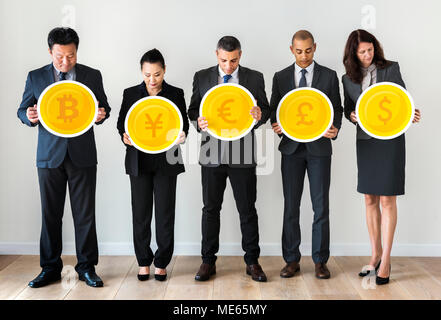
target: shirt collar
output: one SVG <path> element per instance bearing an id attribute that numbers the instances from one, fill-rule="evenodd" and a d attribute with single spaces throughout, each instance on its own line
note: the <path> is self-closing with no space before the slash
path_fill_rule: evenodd
<path id="1" fill-rule="evenodd" d="M 146 85 L 144 81 L 142 81 L 139 86 L 141 91 L 144 97 L 149 96 L 148 89 L 147 91 Z M 164 93 L 167 91 L 168 85 L 165 80 L 163 80 L 162 87 L 161 91 L 158 94 L 158 96 L 164 96 Z"/>
<path id="2" fill-rule="evenodd" d="M 306 68 L 305 68 L 309 74 L 313 72 L 315 64 L 315 61 L 314 61 Z M 295 63 L 295 72 L 299 74 L 301 73 L 302 68 Z"/>
<path id="3" fill-rule="evenodd" d="M 55 71 L 58 76 L 60 76 L 61 71 L 56 68 L 54 64 L 52 64 Z M 68 75 L 72 75 L 74 73 L 75 67 L 75 65 L 72 69 L 67 72 Z"/>
<path id="4" fill-rule="evenodd" d="M 235 71 L 231 74 L 232 78 L 233 78 L 237 79 L 238 77 L 238 72 L 240 67 L 238 66 Z M 218 72 L 220 77 L 222 78 L 226 75 L 225 71 L 224 73 L 220 66 L 218 66 Z"/>

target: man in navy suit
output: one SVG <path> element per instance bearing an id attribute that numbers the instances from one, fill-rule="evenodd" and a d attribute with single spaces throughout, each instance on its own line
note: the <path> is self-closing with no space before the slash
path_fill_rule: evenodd
<path id="1" fill-rule="evenodd" d="M 79 275 L 80 280 L 85 281 L 87 285 L 94 287 L 103 287 L 103 282 L 95 272 L 95 266 L 98 262 L 98 250 L 95 221 L 95 198 L 97 157 L 93 127 L 80 136 L 72 138 L 64 138 L 54 135 L 46 130 L 39 122 L 36 104 L 40 95 L 46 87 L 57 81 L 66 80 L 74 80 L 82 83 L 92 90 L 99 103 L 99 109 L 96 124 L 101 124 L 109 117 L 110 109 L 103 87 L 101 74 L 98 70 L 76 63 L 79 40 L 77 33 L 72 28 L 54 28 L 48 36 L 49 53 L 52 59 L 52 63 L 36 70 L 29 72 L 22 100 L 17 115 L 23 123 L 31 127 L 38 126 L 38 132 L 37 163 L 42 213 L 42 225 L 40 243 L 40 264 L 43 270 L 36 278 L 29 283 L 30 287 L 36 288 L 44 286 L 61 279 L 61 273 L 63 266 L 61 258 L 62 248 L 62 219 L 66 194 L 66 183 L 69 187 L 69 192 L 75 231 L 76 250 L 78 262 L 75 268 Z"/>
<path id="2" fill-rule="evenodd" d="M 331 139 L 336 139 L 341 125 L 343 107 L 342 109 L 339 87 L 339 83 L 336 72 L 313 61 L 316 47 L 312 34 L 305 30 L 300 30 L 294 34 L 290 48 L 295 58 L 295 63 L 274 74 L 272 93 L 270 105 L 272 110 L 271 121 L 274 132 L 283 136 L 279 145 L 279 150 L 282 154 L 282 162 L 281 166 L 284 197 L 284 214 L 282 238 L 282 251 L 286 266 L 280 271 L 280 276 L 284 278 L 292 277 L 300 268 L 299 264 L 301 256 L 299 248 L 301 240 L 301 236 L 299 220 L 300 212 L 300 205 L 305 175 L 307 171 L 310 188 L 310 192 L 314 214 L 312 233 L 312 258 L 315 264 L 315 276 L 320 279 L 327 279 L 331 276 L 326 264 L 329 258 L 329 194 L 331 171 L 331 160 L 332 150 Z M 276 112 L 279 102 L 289 91 L 301 87 L 311 87 L 319 90 L 327 95 L 332 104 L 334 111 L 333 124 L 321 138 L 312 142 L 302 143 L 294 141 L 283 135 L 276 118 Z"/>

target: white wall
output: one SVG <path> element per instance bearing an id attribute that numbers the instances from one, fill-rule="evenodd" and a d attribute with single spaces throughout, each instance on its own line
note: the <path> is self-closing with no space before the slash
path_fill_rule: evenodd
<path id="1" fill-rule="evenodd" d="M 399 61 L 405 82 L 423 116 L 422 123 L 411 127 L 407 134 L 406 195 L 399 198 L 398 224 L 393 255 L 441 255 L 441 211 L 439 207 L 441 150 L 438 137 L 441 112 L 439 105 L 441 44 L 439 40 L 441 3 L 435 0 L 341 1 L 312 0 L 308 1 L 197 0 L 117 1 L 48 1 L 0 0 L 0 71 L 0 97 L 2 112 L 1 138 L 0 231 L 0 253 L 38 253 L 41 218 L 37 171 L 35 165 L 37 129 L 23 126 L 16 116 L 28 71 L 49 63 L 46 40 L 49 30 L 62 24 L 74 25 L 80 37 L 79 62 L 100 69 L 104 78 L 104 86 L 112 109 L 111 118 L 95 130 L 99 157 L 96 212 L 98 238 L 102 254 L 133 254 L 129 179 L 124 172 L 124 148 L 116 131 L 116 122 L 124 88 L 141 82 L 138 62 L 143 52 L 155 47 L 163 52 L 167 65 L 166 81 L 184 89 L 189 104 L 194 71 L 216 64 L 214 51 L 217 40 L 223 35 L 232 34 L 240 39 L 243 49 L 241 64 L 264 73 L 268 98 L 271 93 L 272 75 L 293 62 L 289 47 L 292 34 L 302 27 L 314 33 L 317 44 L 316 61 L 337 71 L 340 78 L 343 73 L 342 56 L 347 35 L 354 29 L 367 26 L 382 41 L 387 59 Z M 369 255 L 369 241 L 364 215 L 363 197 L 356 192 L 355 129 L 345 118 L 338 140 L 333 143 L 331 198 L 331 255 Z M 177 254 L 199 254 L 201 237 L 200 224 L 202 201 L 201 197 L 200 166 L 194 162 L 198 136 L 192 126 L 184 154 L 191 157 L 193 163 L 186 166 L 186 173 L 179 176 L 178 181 L 175 239 Z M 272 136 L 266 161 L 275 163 L 269 174 L 259 175 L 257 204 L 262 254 L 280 254 L 283 201 L 280 168 L 280 155 L 277 149 L 278 138 Z M 222 254 L 241 254 L 239 220 L 229 185 L 224 198 L 221 233 Z M 301 220 L 304 255 L 310 255 L 312 213 L 307 182 L 302 207 Z M 67 200 L 63 230 L 65 253 L 74 253 L 74 235 L 70 208 Z"/>

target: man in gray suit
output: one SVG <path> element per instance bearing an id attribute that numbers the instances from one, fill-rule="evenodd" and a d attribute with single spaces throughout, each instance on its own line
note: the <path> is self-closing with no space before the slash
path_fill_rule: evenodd
<path id="1" fill-rule="evenodd" d="M 240 223 L 242 234 L 242 247 L 245 252 L 246 273 L 250 275 L 254 281 L 266 281 L 266 276 L 258 262 L 260 251 L 259 245 L 258 220 L 255 204 L 256 198 L 256 167 L 254 137 L 254 132 L 252 131 L 242 138 L 233 142 L 221 141 L 207 134 L 206 130 L 209 125 L 205 118 L 199 115 L 200 104 L 203 97 L 208 90 L 221 83 L 237 83 L 248 89 L 257 100 L 257 105 L 250 110 L 252 117 L 258 121 L 253 130 L 266 122 L 269 117 L 269 106 L 264 88 L 264 81 L 262 73 L 240 66 L 239 62 L 242 54 L 240 42 L 235 37 L 225 36 L 219 40 L 216 51 L 218 65 L 197 72 L 194 77 L 193 90 L 188 112 L 189 118 L 195 126 L 198 132 L 202 132 L 201 151 L 199 161 L 202 167 L 202 182 L 204 206 L 202 212 L 202 263 L 195 279 L 199 281 L 206 281 L 216 272 L 215 263 L 219 245 L 220 214 L 227 177 L 230 180 L 240 217 Z"/>
<path id="2" fill-rule="evenodd" d="M 271 123 L 275 133 L 282 135 L 282 131 L 276 119 L 277 106 L 284 95 L 295 88 L 304 87 L 313 87 L 327 95 L 331 101 L 334 109 L 334 117 L 333 124 L 322 138 L 308 143 L 301 143 L 294 141 L 283 135 L 279 147 L 282 154 L 282 162 L 281 166 L 284 196 L 285 200 L 282 240 L 282 251 L 286 265 L 281 271 L 280 276 L 284 278 L 292 277 L 300 268 L 299 263 L 301 256 L 299 248 L 301 240 L 301 236 L 299 220 L 301 200 L 305 174 L 307 170 L 310 187 L 310 191 L 314 214 L 312 236 L 312 258 L 315 264 L 315 273 L 317 278 L 326 279 L 330 277 L 330 273 L 326 265 L 329 255 L 329 195 L 331 160 L 332 148 L 330 139 L 335 139 L 341 126 L 342 112 L 341 100 L 339 90 L 339 83 L 336 72 L 318 64 L 313 60 L 316 47 L 312 34 L 305 30 L 301 30 L 294 34 L 290 48 L 296 59 L 295 63 L 274 75 L 271 100 Z"/>

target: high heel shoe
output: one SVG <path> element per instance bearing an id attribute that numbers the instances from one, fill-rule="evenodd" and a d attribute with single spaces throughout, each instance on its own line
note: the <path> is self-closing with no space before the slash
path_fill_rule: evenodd
<path id="1" fill-rule="evenodd" d="M 383 285 L 389 283 L 389 281 L 391 270 L 391 264 L 389 267 L 389 277 L 383 278 L 384 277 L 379 277 L 377 274 L 376 278 L 376 284 L 379 285 Z"/>
<path id="2" fill-rule="evenodd" d="M 371 271 L 374 271 L 372 270 L 368 270 L 366 271 L 362 271 L 358 274 L 360 277 L 364 277 L 370 274 Z M 375 273 L 376 273 L 380 266 L 381 263 L 381 259 L 375 267 Z"/>
<path id="3" fill-rule="evenodd" d="M 149 274 L 138 274 L 137 277 L 139 281 L 145 281 L 149 279 Z"/>
<path id="4" fill-rule="evenodd" d="M 162 274 L 164 275 L 160 274 L 156 274 L 154 275 L 155 279 L 156 280 L 161 281 L 165 281 L 167 277 L 167 274 Z"/>

